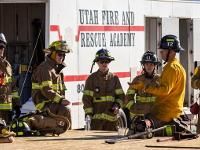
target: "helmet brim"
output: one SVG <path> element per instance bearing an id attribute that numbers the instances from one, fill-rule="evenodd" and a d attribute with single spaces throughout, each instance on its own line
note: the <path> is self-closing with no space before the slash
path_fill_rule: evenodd
<path id="1" fill-rule="evenodd" d="M 114 61 L 115 60 L 114 57 L 98 57 L 100 58 L 96 58 L 95 57 L 94 62 L 98 62 L 100 60 L 105 60 Z"/>
<path id="2" fill-rule="evenodd" d="M 162 64 L 158 61 L 154 62 L 150 61 L 140 61 L 141 64 L 150 63 L 154 64 L 155 65 L 159 65 Z"/>

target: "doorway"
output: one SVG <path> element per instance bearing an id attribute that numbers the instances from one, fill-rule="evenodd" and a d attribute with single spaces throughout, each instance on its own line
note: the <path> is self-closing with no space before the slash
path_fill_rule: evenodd
<path id="1" fill-rule="evenodd" d="M 44 60 L 44 55 L 43 50 L 45 46 L 45 3 L 31 3 L 28 0 L 29 3 L 0 3 L 0 32 L 4 33 L 5 36 L 8 43 L 6 50 L 6 57 L 12 66 L 13 70 L 13 75 L 18 81 L 18 88 L 22 91 L 20 99 L 22 105 L 31 97 L 31 77 L 32 69 L 39 64 Z M 27 74 L 26 81 L 25 79 L 26 73 Z M 30 61 L 33 56 L 32 62 Z M 29 64 L 32 66 L 29 68 Z"/>

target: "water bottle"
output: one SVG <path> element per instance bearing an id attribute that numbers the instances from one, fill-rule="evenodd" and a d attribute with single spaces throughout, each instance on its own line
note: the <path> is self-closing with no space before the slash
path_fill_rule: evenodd
<path id="1" fill-rule="evenodd" d="M 90 130 L 91 128 L 90 129 L 91 119 L 89 115 L 86 115 L 85 122 L 85 130 Z"/>

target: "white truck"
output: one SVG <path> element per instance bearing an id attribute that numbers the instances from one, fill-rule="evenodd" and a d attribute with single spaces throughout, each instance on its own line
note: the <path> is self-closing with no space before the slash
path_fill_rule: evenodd
<path id="1" fill-rule="evenodd" d="M 181 53 L 178 57 L 185 68 L 187 73 L 187 89 L 185 101 L 185 106 L 189 106 L 194 101 L 193 97 L 194 93 L 191 88 L 190 81 L 192 73 L 194 69 L 194 61 L 199 60 L 200 52 L 200 1 L 170 0 L 0 0 L 0 32 L 4 32 L 9 43 L 7 55 L 11 64 L 20 64 L 21 68 L 25 68 L 33 54 L 33 50 L 35 46 L 36 40 L 39 36 L 39 41 L 32 64 L 37 64 L 44 60 L 44 56 L 42 49 L 48 46 L 53 40 L 66 40 L 73 52 L 67 55 L 65 60 L 67 67 L 64 71 L 64 79 L 67 87 L 66 96 L 71 102 L 72 126 L 73 129 L 82 128 L 84 125 L 84 114 L 82 100 L 82 92 L 84 88 L 84 84 L 86 79 L 90 73 L 90 69 L 97 50 L 104 48 L 109 49 L 115 60 L 110 65 L 110 70 L 119 76 L 122 85 L 125 93 L 128 87 L 128 84 L 135 76 L 141 72 L 141 67 L 140 62 L 142 55 L 147 49 L 157 53 L 157 44 L 160 38 L 166 34 L 174 34 L 180 38 L 181 43 L 186 52 Z M 98 68 L 94 67 L 93 72 Z M 162 67 L 158 69 L 161 71 Z"/>

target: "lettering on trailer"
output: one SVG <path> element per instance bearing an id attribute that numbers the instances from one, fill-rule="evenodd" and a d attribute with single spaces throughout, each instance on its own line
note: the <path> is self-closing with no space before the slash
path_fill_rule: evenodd
<path id="1" fill-rule="evenodd" d="M 78 42 L 80 37 L 80 43 L 81 47 L 108 47 L 106 46 L 115 47 L 130 47 L 135 45 L 134 41 L 135 37 L 135 32 L 133 31 L 144 31 L 144 26 L 135 26 L 135 15 L 133 11 L 123 11 L 99 10 L 79 9 L 79 23 L 78 32 L 76 37 L 76 41 Z"/>

